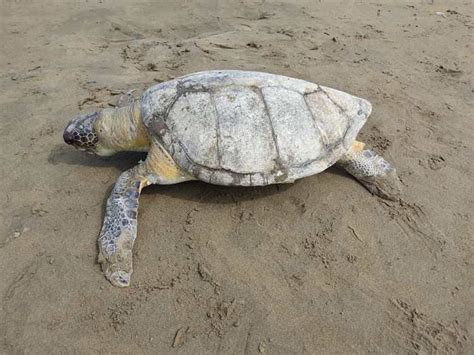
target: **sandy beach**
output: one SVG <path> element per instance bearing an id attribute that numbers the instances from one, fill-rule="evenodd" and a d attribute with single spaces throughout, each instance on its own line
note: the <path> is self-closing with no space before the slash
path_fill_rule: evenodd
<path id="1" fill-rule="evenodd" d="M 217 1 L 116 1 L 2 0 L 0 10 L 0 151 L 2 166 L 0 170 L 0 354 L 169 354 L 473 354 L 474 325 L 474 190 L 473 5 L 471 1 Z M 152 85 L 194 72 L 213 69 L 255 70 L 296 77 L 354 94 L 370 101 L 374 109 L 359 138 L 396 165 L 404 189 L 400 202 L 389 202 L 372 195 L 353 178 L 336 167 L 293 184 L 250 188 L 231 188 L 195 182 L 146 188 L 141 197 L 131 287 L 122 289 L 113 287 L 104 277 L 97 262 L 97 238 L 103 221 L 105 202 L 119 174 L 146 157 L 140 153 L 122 153 L 104 159 L 68 147 L 62 140 L 64 126 L 75 115 L 114 105 L 119 95 L 134 88 L 136 97 Z"/>

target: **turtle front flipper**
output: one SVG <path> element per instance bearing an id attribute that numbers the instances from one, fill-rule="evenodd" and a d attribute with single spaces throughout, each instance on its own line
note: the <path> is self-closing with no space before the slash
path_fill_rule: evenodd
<path id="1" fill-rule="evenodd" d="M 108 200 L 103 225 L 98 242 L 99 248 L 99 255 L 98 260 L 106 277 L 113 285 L 124 287 L 129 285 L 132 268 L 132 248 L 136 237 L 137 229 L 138 198 L 142 188 L 147 185 L 147 180 L 143 163 L 142 163 L 122 173 L 118 179 Z"/>
<path id="2" fill-rule="evenodd" d="M 394 201 L 400 199 L 400 181 L 397 175 L 395 168 L 383 158 L 372 151 L 364 148 L 365 144 L 361 142 L 355 141 L 347 153 L 336 163 L 352 175 L 371 192 L 382 198 Z"/>
<path id="3" fill-rule="evenodd" d="M 141 162 L 136 166 L 122 173 L 118 179 L 107 202 L 105 217 L 98 241 L 99 251 L 98 260 L 107 279 L 115 286 L 125 287 L 129 285 L 132 272 L 132 251 L 137 232 L 137 223 L 138 201 L 141 190 L 151 184 L 174 184 L 189 180 L 195 179 L 182 172 L 166 151 L 154 140 L 145 163 Z"/>

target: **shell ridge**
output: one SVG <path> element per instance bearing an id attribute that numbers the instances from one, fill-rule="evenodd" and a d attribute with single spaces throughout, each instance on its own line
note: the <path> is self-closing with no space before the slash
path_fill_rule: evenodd
<path id="1" fill-rule="evenodd" d="M 269 88 L 278 88 L 280 89 L 285 86 L 282 85 L 263 85 L 259 87 L 260 89 Z M 303 94 L 301 92 L 295 89 L 291 88 L 289 88 L 285 87 L 285 90 L 291 91 L 299 94 Z"/>
<path id="2" fill-rule="evenodd" d="M 341 113 L 347 117 L 350 122 L 351 120 L 351 116 L 350 118 L 346 111 L 346 110 L 333 99 L 324 89 L 320 87 L 320 89 L 323 93 L 329 100 L 332 104 L 338 108 Z"/>
<path id="3" fill-rule="evenodd" d="M 277 156 L 275 160 L 276 165 L 275 168 L 277 168 L 281 170 L 285 170 L 287 169 L 283 169 L 281 155 L 281 151 L 278 143 L 278 139 L 275 131 L 271 115 L 265 97 L 261 87 L 257 87 L 255 91 L 262 101 L 266 115 L 268 118 L 272 136 L 274 143 Z"/>
<path id="4" fill-rule="evenodd" d="M 176 103 L 182 95 L 182 93 L 180 92 L 178 92 L 175 97 L 174 97 L 172 101 L 168 106 L 163 114 L 162 118 L 164 122 L 168 122 L 167 121 L 169 114 Z"/>
<path id="5" fill-rule="evenodd" d="M 319 133 L 326 149 L 327 149 L 328 146 L 327 141 L 327 137 L 325 133 L 318 124 L 313 112 L 307 100 L 307 96 L 320 91 L 321 89 L 319 85 L 318 86 L 318 90 L 307 94 L 302 95 L 307 109 L 309 112 L 312 118 L 312 120 L 316 129 Z"/>
<path id="6" fill-rule="evenodd" d="M 216 172 L 223 171 L 228 172 L 228 173 L 237 175 L 241 176 L 250 174 L 254 174 L 254 172 L 238 172 L 234 171 L 231 169 L 222 167 L 216 168 L 205 165 L 199 163 L 194 161 L 190 156 L 187 150 L 182 144 L 182 143 L 178 141 L 179 146 L 183 152 L 187 160 L 193 165 L 201 167 L 201 168 L 213 171 L 218 171 Z M 176 140 L 174 140 L 174 137 L 172 137 L 173 143 L 176 143 Z"/>
<path id="7" fill-rule="evenodd" d="M 217 153 L 218 165 L 221 169 L 222 167 L 221 161 L 222 159 L 222 155 L 220 147 L 221 142 L 220 141 L 220 121 L 219 119 L 220 115 L 219 115 L 215 100 L 215 95 L 214 91 L 210 90 L 209 92 L 210 96 L 210 100 L 212 107 L 213 107 L 216 119 L 216 145 Z"/>

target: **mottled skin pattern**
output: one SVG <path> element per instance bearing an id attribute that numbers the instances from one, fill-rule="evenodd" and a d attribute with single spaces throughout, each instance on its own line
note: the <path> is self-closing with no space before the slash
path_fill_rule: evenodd
<path id="1" fill-rule="evenodd" d="M 398 200 L 400 192 L 400 183 L 394 167 L 383 158 L 371 150 L 365 148 L 365 143 L 354 141 L 351 148 L 336 164 L 343 168 L 367 188 L 371 192 L 385 199 L 392 200 Z"/>
<path id="2" fill-rule="evenodd" d="M 115 286 L 124 287 L 129 285 L 132 272 L 132 251 L 137 232 L 137 223 L 138 201 L 141 190 L 151 184 L 174 184 L 198 178 L 195 174 L 179 166 L 163 145 L 155 130 L 150 131 L 143 122 L 143 109 L 138 101 L 133 98 L 129 92 L 118 100 L 123 107 L 102 110 L 92 114 L 79 116 L 71 121 L 66 128 L 64 134 L 65 142 L 78 148 L 98 155 L 107 156 L 119 151 L 148 151 L 147 159 L 120 175 L 107 202 L 106 213 L 98 241 L 99 249 L 99 262 L 107 279 Z M 385 199 L 395 200 L 399 198 L 399 181 L 394 168 L 385 160 L 372 151 L 365 148 L 365 144 L 354 140 L 341 154 L 336 164 L 344 169 L 358 180 L 371 192 Z M 207 79 L 213 75 L 207 75 Z"/>
<path id="3" fill-rule="evenodd" d="M 73 144 L 80 150 L 86 151 L 86 150 L 94 148 L 98 142 L 98 138 L 95 130 L 93 126 L 96 119 L 98 115 L 97 113 L 88 114 L 79 116 L 72 120 L 66 129 L 64 133 L 64 138 L 65 142 L 69 144 Z"/>
<path id="4" fill-rule="evenodd" d="M 99 249 L 99 261 L 106 277 L 116 286 L 129 286 L 130 276 L 132 272 L 132 251 L 137 232 L 138 199 L 142 189 L 151 184 L 173 184 L 193 179 L 191 177 L 181 172 L 168 155 L 156 141 L 152 146 L 145 162 L 141 162 L 136 166 L 122 173 L 118 179 L 107 202 L 106 213 L 98 241 Z"/>
<path id="5" fill-rule="evenodd" d="M 103 266 L 103 270 L 106 277 L 115 285 L 124 286 L 128 284 L 132 270 L 132 250 L 137 231 L 138 198 L 141 190 L 146 183 L 145 177 L 143 175 L 143 165 L 141 164 L 121 174 L 115 185 L 113 190 L 107 202 L 106 212 L 103 225 L 98 242 L 99 246 L 99 256 L 98 260 Z"/>

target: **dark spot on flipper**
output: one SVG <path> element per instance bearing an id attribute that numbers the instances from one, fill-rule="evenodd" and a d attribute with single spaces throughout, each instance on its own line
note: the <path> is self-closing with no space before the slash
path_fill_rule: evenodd
<path id="1" fill-rule="evenodd" d="M 128 209 L 134 209 L 138 208 L 138 205 L 137 200 L 127 200 L 125 204 Z"/>
<path id="2" fill-rule="evenodd" d="M 128 197 L 132 199 L 137 199 L 139 197 L 139 193 L 137 191 L 133 190 L 127 190 L 126 195 Z"/>
<path id="3" fill-rule="evenodd" d="M 136 219 L 137 213 L 134 211 L 130 210 L 126 212 L 127 216 L 132 219 Z"/>
<path id="4" fill-rule="evenodd" d="M 384 161 L 381 162 L 381 165 L 385 171 L 393 170 L 393 168 L 391 164 L 384 160 Z"/>
<path id="5" fill-rule="evenodd" d="M 366 158 L 372 158 L 376 155 L 375 154 L 373 151 L 369 150 L 365 150 L 364 149 L 363 154 Z"/>
<path id="6" fill-rule="evenodd" d="M 117 277 L 116 276 L 116 281 L 122 285 L 123 286 L 128 286 L 129 282 L 129 281 L 128 277 L 125 277 L 121 275 Z"/>

